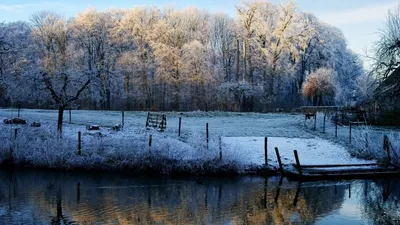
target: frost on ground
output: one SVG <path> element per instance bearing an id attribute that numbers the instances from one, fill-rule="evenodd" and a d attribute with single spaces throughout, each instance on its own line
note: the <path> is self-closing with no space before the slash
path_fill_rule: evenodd
<path id="1" fill-rule="evenodd" d="M 195 174 L 232 172 L 237 173 L 243 172 L 252 167 L 258 167 L 264 164 L 264 137 L 269 137 L 268 150 L 269 165 L 276 168 L 277 164 L 274 147 L 279 148 L 285 164 L 294 162 L 293 149 L 299 150 L 300 159 L 302 164 L 312 164 L 359 163 L 364 161 L 351 157 L 348 150 L 339 144 L 328 141 L 309 131 L 303 127 L 303 115 L 293 114 L 226 113 L 222 112 L 191 112 L 182 114 L 171 112 L 167 113 L 167 128 L 165 132 L 145 129 L 146 112 L 125 112 L 124 130 L 120 131 L 112 131 L 112 126 L 121 123 L 121 112 L 111 111 L 72 111 L 72 121 L 70 125 L 68 111 L 64 115 L 64 127 L 61 139 L 56 132 L 57 110 L 21 110 L 21 117 L 28 121 L 27 126 L 0 124 L 0 137 L 3 141 L 0 147 L 0 164 L 9 161 L 12 155 L 14 163 L 24 166 L 65 169 L 81 169 L 126 170 L 136 172 L 146 171 L 165 174 L 180 173 L 188 173 Z M 0 120 L 16 117 L 16 110 L 0 109 Z M 77 155 L 78 137 L 78 131 L 82 131 L 82 155 Z M 86 125 L 100 125 L 100 131 L 86 131 Z M 182 115 L 182 128 L 181 137 L 178 137 L 178 117 Z M 205 131 L 206 123 L 209 123 L 210 140 L 207 146 Z M 222 136 L 222 160 L 219 160 L 219 136 Z M 39 128 L 28 126 L 33 122 L 39 122 L 43 125 Z M 149 138 L 152 134 L 152 146 L 149 148 Z M 16 138 L 14 131 L 18 129 Z"/>
<path id="2" fill-rule="evenodd" d="M 278 147 L 281 158 L 284 165 L 287 165 L 295 163 L 295 159 L 293 151 L 297 149 L 301 165 L 317 165 L 324 164 L 328 165 L 337 164 L 353 164 L 374 163 L 370 161 L 358 159 L 351 156 L 346 148 L 332 142 L 320 138 L 308 139 L 293 138 L 273 137 L 268 137 L 268 164 L 274 167 L 278 167 L 276 154 L 274 148 Z M 240 160 L 256 165 L 261 165 L 265 163 L 264 152 L 264 138 L 256 137 L 228 137 L 223 139 L 223 143 L 226 145 L 228 153 L 227 154 L 237 155 Z"/>
<path id="3" fill-rule="evenodd" d="M 374 159 L 382 163 L 386 163 L 388 159 L 388 155 L 383 148 L 383 144 L 384 136 L 386 135 L 390 142 L 390 149 L 391 163 L 396 164 L 400 166 L 400 129 L 395 127 L 377 127 L 368 125 L 352 126 L 351 135 L 351 144 L 350 141 L 350 131 L 349 126 L 338 126 L 337 139 L 335 136 L 335 127 L 334 123 L 331 123 L 331 116 L 335 116 L 333 114 L 329 115 L 327 113 L 325 124 L 325 132 L 324 132 L 323 114 L 318 112 L 316 127 L 316 131 L 313 130 L 314 124 L 314 120 L 308 120 L 304 126 L 307 131 L 319 137 L 333 142 L 346 147 L 351 156 L 363 159 L 370 160 Z"/>

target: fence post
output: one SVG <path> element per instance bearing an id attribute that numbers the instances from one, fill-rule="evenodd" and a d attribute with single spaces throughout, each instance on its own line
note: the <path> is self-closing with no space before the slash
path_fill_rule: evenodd
<path id="1" fill-rule="evenodd" d="M 18 119 L 20 116 L 21 103 L 18 103 Z"/>
<path id="2" fill-rule="evenodd" d="M 17 137 L 18 133 L 18 128 L 15 128 L 14 133 L 14 141 Z"/>
<path id="3" fill-rule="evenodd" d="M 124 111 L 122 111 L 122 127 L 124 127 Z"/>
<path id="4" fill-rule="evenodd" d="M 149 151 L 151 151 L 152 141 L 152 136 L 150 133 L 149 142 Z"/>
<path id="5" fill-rule="evenodd" d="M 338 137 L 337 133 L 338 129 L 338 113 L 336 110 L 335 119 L 335 137 L 337 138 Z"/>
<path id="6" fill-rule="evenodd" d="M 314 117 L 314 132 L 316 129 L 316 124 L 317 116 L 317 112 L 315 112 Z"/>
<path id="7" fill-rule="evenodd" d="M 368 133 L 365 134 L 366 148 L 370 147 L 369 146 L 368 137 Z"/>
<path id="8" fill-rule="evenodd" d="M 150 112 L 148 112 L 146 122 L 146 128 L 149 126 L 149 122 Z"/>
<path id="9" fill-rule="evenodd" d="M 181 117 L 179 117 L 179 123 L 178 134 L 179 138 L 181 134 Z"/>
<path id="10" fill-rule="evenodd" d="M 164 125 L 164 121 L 166 121 L 166 117 L 163 113 L 161 121 L 161 132 L 163 132 L 165 128 Z"/>
<path id="11" fill-rule="evenodd" d="M 81 131 L 79 131 L 78 134 L 78 155 L 81 155 Z"/>
<path id="12" fill-rule="evenodd" d="M 352 124 L 350 121 L 349 126 L 349 141 L 351 144 L 352 139 L 351 141 L 352 137 Z"/>
<path id="13" fill-rule="evenodd" d="M 219 159 L 222 160 L 222 139 L 220 135 L 219 138 Z"/>
<path id="14" fill-rule="evenodd" d="M 70 108 L 69 111 L 69 121 L 70 125 L 72 122 L 72 118 L 71 113 L 72 115 L 71 110 Z"/>
<path id="15" fill-rule="evenodd" d="M 323 125 L 323 133 L 325 133 L 326 121 L 326 115 L 324 112 Z"/>
<path id="16" fill-rule="evenodd" d="M 209 125 L 210 124 L 206 123 L 206 141 L 208 147 L 209 139 Z"/>
<path id="17" fill-rule="evenodd" d="M 390 144 L 389 139 L 386 134 L 385 136 L 384 134 L 384 141 L 383 145 L 384 151 L 386 151 L 388 159 L 388 162 L 390 165 L 391 161 L 390 148 Z"/>
<path id="18" fill-rule="evenodd" d="M 275 150 L 279 166 L 281 173 L 282 176 L 284 174 L 283 167 L 281 160 L 280 153 L 279 154 L 279 150 L 276 146 L 275 149 Z"/>
<path id="19" fill-rule="evenodd" d="M 302 171 L 301 166 L 298 155 L 297 150 L 294 150 L 294 154 L 296 162 L 296 163 L 300 176 L 302 176 Z"/>
<path id="20" fill-rule="evenodd" d="M 265 166 L 268 167 L 268 149 L 267 151 L 268 145 L 268 137 L 265 137 L 264 142 L 264 147 L 265 161 Z"/>

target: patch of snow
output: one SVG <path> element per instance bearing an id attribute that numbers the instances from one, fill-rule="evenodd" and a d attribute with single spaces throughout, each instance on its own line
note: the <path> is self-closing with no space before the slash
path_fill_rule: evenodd
<path id="1" fill-rule="evenodd" d="M 352 157 L 349 153 L 346 148 L 332 142 L 319 138 L 310 139 L 296 138 L 272 137 L 268 137 L 268 146 L 267 148 L 269 165 L 277 167 L 278 163 L 274 147 L 278 147 L 282 162 L 284 165 L 295 163 L 295 159 L 293 150 L 297 150 L 299 156 L 300 164 L 307 165 L 317 165 L 324 164 L 328 165 L 341 164 L 355 164 L 376 163 L 373 161 L 364 160 Z M 223 142 L 226 147 L 222 152 L 227 152 L 226 154 L 240 155 L 240 159 L 243 164 L 263 165 L 265 163 L 264 148 L 264 137 L 224 137 Z"/>

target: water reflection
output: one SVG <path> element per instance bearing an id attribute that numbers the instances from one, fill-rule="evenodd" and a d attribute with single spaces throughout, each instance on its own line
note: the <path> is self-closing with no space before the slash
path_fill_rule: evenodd
<path id="1" fill-rule="evenodd" d="M 201 182 L 195 182 L 199 179 L 181 179 L 134 177 L 115 174 L 101 174 L 70 172 L 55 172 L 35 170 L 31 171 L 8 171 L 0 170 L 0 224 L 169 224 L 328 224 L 332 224 L 331 216 L 343 224 L 350 221 L 354 224 L 368 222 L 376 224 L 395 224 L 399 222 L 399 180 L 383 181 L 331 182 L 306 183 L 300 184 L 274 178 L 265 179 L 260 177 L 214 178 L 203 178 Z M 354 208 L 361 215 L 355 219 L 342 212 L 344 208 Z"/>

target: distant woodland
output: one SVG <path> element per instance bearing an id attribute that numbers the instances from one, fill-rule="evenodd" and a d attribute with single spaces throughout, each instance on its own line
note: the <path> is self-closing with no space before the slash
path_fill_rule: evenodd
<path id="1" fill-rule="evenodd" d="M 363 101 L 368 94 L 372 77 L 364 71 L 363 63 L 357 55 L 348 49 L 345 37 L 339 29 L 323 22 L 311 14 L 300 12 L 292 2 L 282 5 L 277 5 L 264 1 L 244 1 L 236 7 L 236 17 L 221 13 L 213 13 L 195 8 L 178 9 L 170 7 L 137 7 L 129 9 L 113 9 L 102 11 L 90 8 L 69 19 L 51 12 L 37 12 L 27 21 L 0 23 L 0 97 L 2 106 L 14 106 L 20 102 L 27 107 L 97 109 L 177 111 L 207 110 L 236 111 L 254 111 L 261 112 L 298 107 L 302 105 L 353 105 Z"/>

